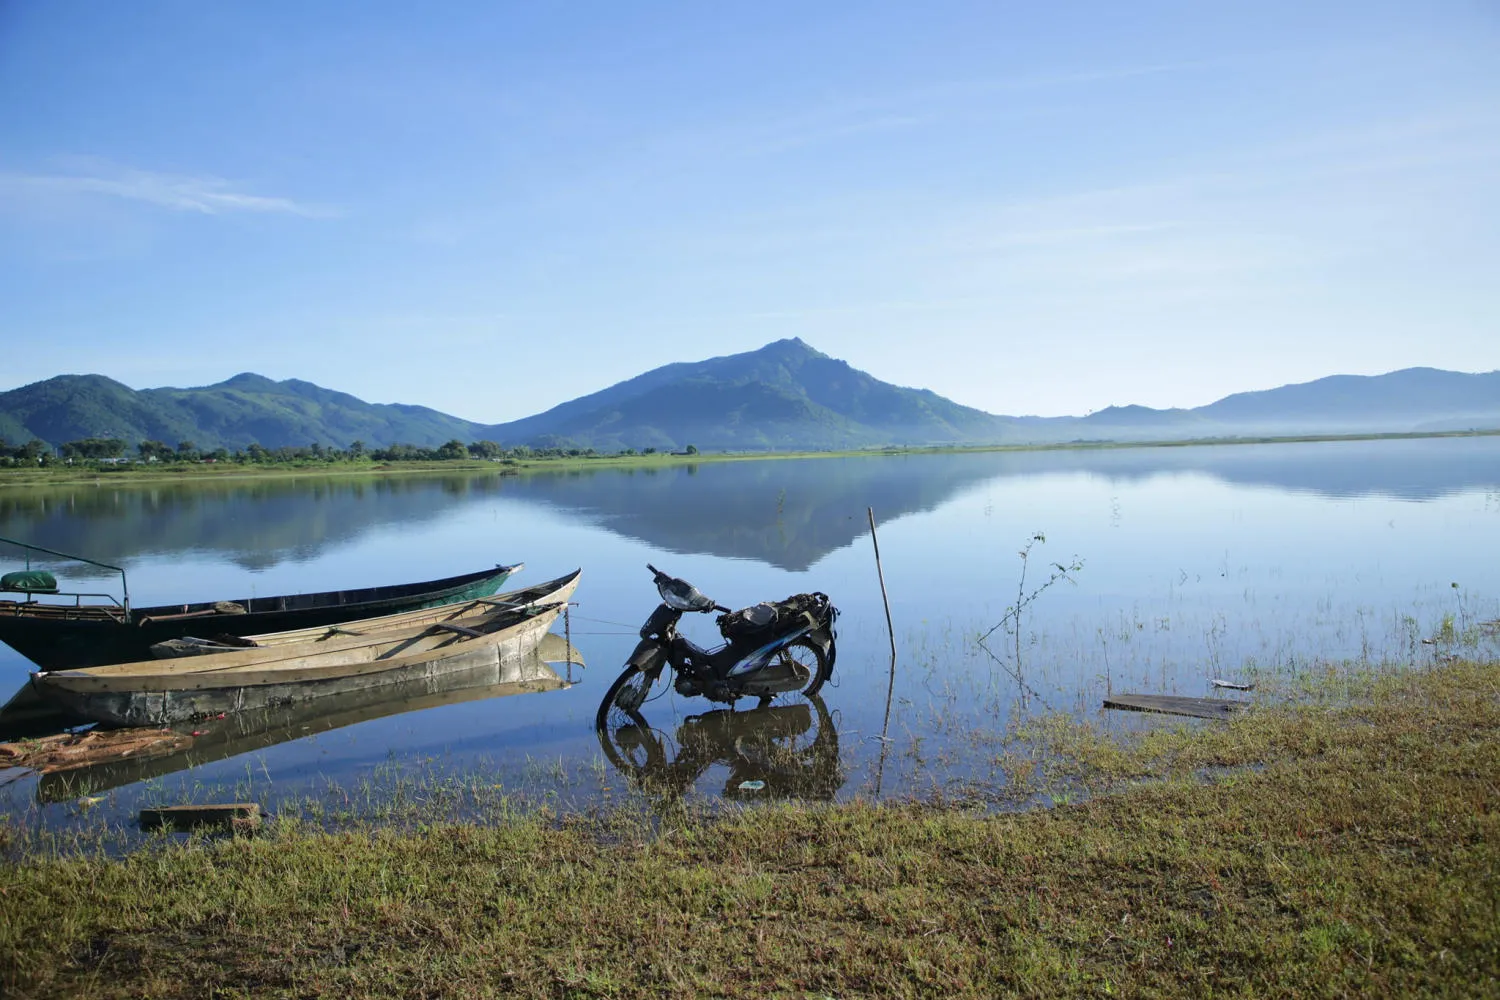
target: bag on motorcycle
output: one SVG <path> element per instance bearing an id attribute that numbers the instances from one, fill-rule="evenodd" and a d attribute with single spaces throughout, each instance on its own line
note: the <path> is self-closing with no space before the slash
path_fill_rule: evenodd
<path id="1" fill-rule="evenodd" d="M 768 642 L 799 629 L 830 622 L 834 613 L 826 595 L 819 593 L 796 594 L 780 602 L 765 602 L 719 616 L 717 622 L 721 633 L 729 642 L 749 645 Z"/>

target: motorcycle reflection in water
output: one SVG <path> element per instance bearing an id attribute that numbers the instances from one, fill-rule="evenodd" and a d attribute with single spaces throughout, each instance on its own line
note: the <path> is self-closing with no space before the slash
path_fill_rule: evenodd
<path id="1" fill-rule="evenodd" d="M 718 710 L 685 719 L 676 729 L 675 740 L 653 727 L 637 712 L 627 721 L 600 726 L 597 733 L 604 753 L 611 764 L 645 793 L 675 799 L 685 794 L 704 773 L 718 764 L 730 769 L 721 794 L 728 800 L 749 800 L 792 797 L 830 801 L 844 782 L 836 725 L 823 699 L 814 694 L 794 703 L 760 707 L 748 711 Z"/>

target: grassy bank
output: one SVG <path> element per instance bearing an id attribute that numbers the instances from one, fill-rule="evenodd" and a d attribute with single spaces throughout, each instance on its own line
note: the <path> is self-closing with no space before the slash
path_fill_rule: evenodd
<path id="1" fill-rule="evenodd" d="M 598 455 L 505 460 L 501 462 L 473 459 L 378 462 L 370 460 L 273 463 L 176 463 L 106 467 L 56 465 L 33 468 L 0 468 L 0 488 L 21 486 L 134 484 L 166 481 L 181 482 L 212 482 L 243 479 L 408 475 L 511 475 L 620 467 L 649 469 L 717 462 L 777 458 L 831 457 L 834 453 L 805 453 Z"/>
<path id="2" fill-rule="evenodd" d="M 1337 699 L 1263 711 L 1223 727 L 1169 727 L 1121 746 L 1062 718 L 1038 725 L 1011 762 L 1018 779 L 1084 793 L 1078 804 L 1000 815 L 928 805 L 763 808 L 717 820 L 669 816 L 664 833 L 627 814 L 561 820 L 539 814 L 492 826 L 436 825 L 410 832 L 319 833 L 290 824 L 256 838 L 153 847 L 123 860 L 33 857 L 0 869 L 0 978 L 5 996 L 473 996 L 498 994 L 554 997 L 1140 995 L 1197 996 L 1498 995 L 1500 978 L 1500 663 L 1459 664 L 1338 683 Z"/>
<path id="3" fill-rule="evenodd" d="M 33 468 L 0 468 L 0 488 L 11 486 L 128 483 L 167 481 L 218 481 L 227 479 L 426 474 L 522 474 L 604 468 L 662 468 L 720 462 L 857 457 L 861 456 L 1049 451 L 1078 451 L 1211 446 L 1423 439 L 1500 436 L 1500 430 L 1483 431 L 1220 438 L 1131 442 L 1083 441 L 1062 443 L 973 446 L 898 447 L 835 451 L 777 451 L 730 453 L 599 455 L 506 460 L 502 463 L 470 459 L 379 462 L 369 460 L 251 464 L 227 463 L 176 463 L 106 467 L 55 465 Z"/>

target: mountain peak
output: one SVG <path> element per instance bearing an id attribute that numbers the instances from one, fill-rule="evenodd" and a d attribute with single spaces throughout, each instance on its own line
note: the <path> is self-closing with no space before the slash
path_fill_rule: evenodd
<path id="1" fill-rule="evenodd" d="M 1004 420 L 954 403 L 935 394 L 887 384 L 813 348 L 798 337 L 773 341 L 756 350 L 661 367 L 529 418 L 490 428 L 492 439 L 509 445 L 556 439 L 607 449 L 622 447 L 680 448 L 690 443 L 715 450 L 751 450 L 989 441 L 1005 436 Z"/>
<path id="2" fill-rule="evenodd" d="M 132 391 L 129 387 L 114 379 L 100 374 L 62 374 L 31 385 L 40 386 L 77 387 L 93 386 Z"/>
<path id="3" fill-rule="evenodd" d="M 257 391 L 261 391 L 279 385 L 276 381 L 253 372 L 241 372 L 209 388 L 230 388 Z"/>
<path id="4" fill-rule="evenodd" d="M 784 357 L 793 357 L 805 359 L 814 358 L 823 358 L 827 356 L 813 348 L 796 336 L 771 342 L 758 350 L 750 353 Z"/>

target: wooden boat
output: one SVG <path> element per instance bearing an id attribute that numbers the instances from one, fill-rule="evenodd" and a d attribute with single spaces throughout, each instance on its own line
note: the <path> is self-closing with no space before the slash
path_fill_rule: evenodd
<path id="1" fill-rule="evenodd" d="M 121 573 L 122 602 L 107 594 L 65 593 L 54 588 L 27 586 L 25 600 L 0 600 L 0 640 L 45 670 L 98 666 L 146 659 L 153 644 L 188 635 L 214 636 L 223 634 L 238 636 L 315 627 L 436 606 L 493 594 L 524 564 L 501 566 L 447 578 L 416 583 L 314 593 L 131 608 L 122 568 L 4 539 L 29 550 L 78 560 Z M 38 593 L 74 598 L 72 603 L 36 600 Z"/>
<path id="2" fill-rule="evenodd" d="M 265 712 L 242 713 L 209 723 L 194 737 L 185 725 L 173 730 L 148 729 L 112 730 L 119 733 L 167 734 L 186 737 L 189 745 L 179 750 L 164 740 L 161 750 L 67 766 L 42 767 L 35 794 L 39 803 L 61 802 L 271 747 L 376 719 L 465 702 L 565 690 L 572 686 L 551 664 L 564 662 L 581 663 L 581 656 L 558 636 L 549 632 L 533 654 L 490 666 L 353 692 Z"/>
<path id="3" fill-rule="evenodd" d="M 531 588 L 535 596 L 522 606 L 496 606 L 471 617 L 373 631 L 367 634 L 250 648 L 199 656 L 151 660 L 80 669 L 36 672 L 30 677 L 33 688 L 63 709 L 102 723 L 121 726 L 162 725 L 231 713 L 285 707 L 323 697 L 485 667 L 521 657 L 535 649 L 576 588 L 581 571 Z"/>
<path id="4" fill-rule="evenodd" d="M 329 642 L 340 638 L 367 635 L 377 631 L 459 619 L 481 614 L 493 609 L 526 607 L 556 587 L 556 580 L 525 588 L 441 605 L 350 622 L 269 633 L 240 636 L 220 636 L 212 640 L 193 635 L 154 644 L 150 653 L 160 658 L 228 652 L 243 648 L 275 646 L 301 642 Z"/>
<path id="5" fill-rule="evenodd" d="M 5 743 L 51 737 L 65 731 L 92 724 L 91 720 L 68 711 L 55 702 L 43 696 L 27 678 L 0 709 L 0 743 Z M 535 655 L 547 663 L 583 664 L 582 654 L 561 637 L 549 632 L 544 635 Z M 400 687 L 380 688 L 375 700 L 400 699 Z M 467 684 L 460 678 L 450 683 L 445 677 L 440 682 L 446 686 L 463 687 Z M 313 715 L 326 710 L 338 710 L 337 706 L 324 702 L 317 702 L 327 708 L 315 708 Z"/>

